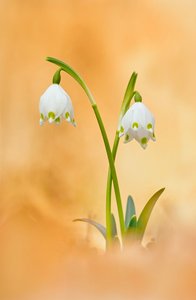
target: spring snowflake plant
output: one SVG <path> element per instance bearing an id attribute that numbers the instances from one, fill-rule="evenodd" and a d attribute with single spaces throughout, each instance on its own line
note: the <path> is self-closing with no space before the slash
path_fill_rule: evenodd
<path id="1" fill-rule="evenodd" d="M 40 114 L 40 125 L 43 125 L 45 121 L 58 124 L 64 119 L 75 126 L 74 113 L 72 102 L 69 96 L 60 85 L 61 77 L 61 71 L 68 73 L 72 78 L 76 80 L 86 93 L 94 112 L 100 129 L 108 159 L 109 165 L 106 194 L 106 227 L 93 220 L 85 218 L 76 219 L 73 221 L 79 221 L 86 222 L 97 228 L 99 232 L 103 235 L 106 241 L 106 247 L 107 249 L 121 240 L 121 245 L 122 249 L 127 240 L 134 240 L 141 243 L 153 208 L 161 194 L 163 193 L 164 188 L 159 190 L 149 199 L 138 217 L 136 215 L 135 205 L 132 196 L 128 195 L 125 216 L 123 210 L 121 196 L 115 164 L 115 160 L 119 143 L 120 137 L 124 135 L 124 142 L 126 143 L 135 139 L 141 146 L 145 150 L 150 140 L 155 141 L 155 136 L 154 132 L 155 120 L 153 115 L 143 102 L 140 94 L 135 90 L 135 86 L 137 75 L 135 72 L 131 75 L 123 100 L 120 111 L 118 126 L 116 132 L 112 149 L 111 149 L 108 138 L 99 110 L 91 92 L 86 84 L 79 74 L 73 70 L 70 66 L 59 60 L 48 56 L 47 61 L 59 66 L 53 77 L 53 82 L 44 93 L 41 97 L 39 106 Z M 114 188 L 120 227 L 120 233 L 118 236 L 115 217 L 112 213 L 111 208 L 112 184 Z M 131 104 L 132 98 L 136 103 Z"/>

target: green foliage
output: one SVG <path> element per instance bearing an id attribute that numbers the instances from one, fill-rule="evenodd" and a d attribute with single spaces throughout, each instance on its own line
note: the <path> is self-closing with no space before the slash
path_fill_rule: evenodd
<path id="1" fill-rule="evenodd" d="M 165 189 L 166 188 L 161 188 L 163 189 L 158 190 L 148 201 L 142 211 L 138 219 L 137 226 L 137 234 L 139 235 L 140 239 L 142 239 L 147 225 L 153 209 L 157 201 Z"/>
<path id="2" fill-rule="evenodd" d="M 105 239 L 106 239 L 106 228 L 101 224 L 99 224 L 99 223 L 87 218 L 79 218 L 72 221 L 76 222 L 78 221 L 85 222 L 92 225 L 96 228 L 97 228 L 98 231 L 102 234 Z"/>
<path id="3" fill-rule="evenodd" d="M 124 115 L 129 108 L 130 104 L 131 101 L 134 94 L 134 89 L 137 78 L 137 73 L 133 72 L 130 79 L 126 90 L 125 93 L 121 108 L 120 113 L 120 118 Z"/>
<path id="4" fill-rule="evenodd" d="M 137 219 L 136 215 L 133 215 L 129 223 L 128 230 L 131 229 L 138 227 L 137 226 Z"/>
<path id="5" fill-rule="evenodd" d="M 86 218 L 79 218 L 72 221 L 76 222 L 79 221 L 87 223 L 95 227 L 102 235 L 106 240 L 106 228 L 101 224 L 93 220 Z M 113 214 L 111 214 L 111 218 L 112 232 L 112 237 L 114 240 L 118 239 L 117 234 L 117 228 L 115 218 Z"/>
<path id="6" fill-rule="evenodd" d="M 126 208 L 125 221 L 126 228 L 129 228 L 129 224 L 131 219 L 134 215 L 136 215 L 135 205 L 132 197 L 129 195 L 127 199 L 127 204 Z"/>
<path id="7" fill-rule="evenodd" d="M 127 236 L 142 241 L 147 225 L 151 215 L 153 209 L 157 201 L 163 192 L 165 188 L 161 188 L 163 189 L 158 190 L 148 201 L 142 211 L 137 221 L 137 217 L 136 214 L 135 205 L 132 197 L 129 195 L 127 199 L 126 213 L 125 217 L 126 233 Z M 87 218 L 79 218 L 81 219 L 76 219 L 73 221 L 80 221 L 85 222 L 94 226 L 103 236 L 106 240 L 106 228 L 101 224 L 97 222 Z M 120 244 L 117 234 L 117 228 L 115 218 L 113 214 L 111 214 L 111 216 L 112 238 L 113 242 Z"/>
<path id="8" fill-rule="evenodd" d="M 115 218 L 113 214 L 111 214 L 111 222 L 112 232 L 112 236 L 113 238 L 117 236 L 117 228 Z"/>
<path id="9" fill-rule="evenodd" d="M 151 215 L 153 209 L 157 201 L 164 190 L 164 188 L 162 188 L 153 195 L 148 201 L 142 211 L 138 219 L 139 220 L 137 220 L 134 202 L 132 197 L 128 195 L 127 203 L 125 221 L 126 228 L 127 230 L 126 235 L 131 236 L 137 237 L 138 240 L 142 241 L 147 225 Z"/>

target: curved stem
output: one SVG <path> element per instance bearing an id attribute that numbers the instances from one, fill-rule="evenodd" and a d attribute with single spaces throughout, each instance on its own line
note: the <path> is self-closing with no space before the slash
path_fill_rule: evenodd
<path id="1" fill-rule="evenodd" d="M 113 180 L 114 189 L 115 193 L 118 210 L 120 225 L 121 233 L 123 237 L 125 231 L 125 227 L 123 211 L 121 198 L 118 180 L 114 163 L 113 157 L 104 125 L 102 119 L 95 101 L 89 89 L 84 81 L 80 76 L 79 74 L 75 72 L 72 68 L 63 62 L 54 58 L 50 57 L 47 57 L 47 61 L 51 62 L 59 66 L 64 71 L 70 75 L 78 82 L 85 92 L 91 104 L 95 114 L 101 132 L 105 147 L 109 163 L 110 169 L 111 177 Z M 107 211 L 107 224 L 106 224 L 108 233 L 111 233 L 111 209 Z M 106 202 L 108 202 L 108 199 L 112 199 L 107 196 L 106 197 Z M 108 237 L 109 239 L 109 234 Z"/>
<path id="2" fill-rule="evenodd" d="M 109 166 L 107 182 L 106 195 L 106 230 L 107 240 L 111 240 L 112 235 L 111 228 L 111 217 L 110 219 L 111 211 L 111 205 L 112 185 L 112 181 L 113 177 L 112 176 L 110 167 Z M 131 76 L 125 93 L 120 112 L 119 120 L 118 125 L 119 127 L 121 119 L 128 109 L 132 98 L 134 95 L 134 89 L 137 77 L 137 74 L 134 72 Z M 112 150 L 113 160 L 115 163 L 116 154 L 118 149 L 119 141 L 119 136 L 118 129 L 116 132 Z M 119 218 L 120 220 L 120 215 Z"/>
<path id="3" fill-rule="evenodd" d="M 94 100 L 93 96 L 88 87 L 85 83 L 84 81 L 79 74 L 75 71 L 68 65 L 61 61 L 55 58 L 51 57 L 47 57 L 46 60 L 57 65 L 57 66 L 61 67 L 61 69 L 67 73 L 72 77 L 78 82 L 85 92 L 91 104 L 91 105 L 96 104 L 95 100 Z"/>

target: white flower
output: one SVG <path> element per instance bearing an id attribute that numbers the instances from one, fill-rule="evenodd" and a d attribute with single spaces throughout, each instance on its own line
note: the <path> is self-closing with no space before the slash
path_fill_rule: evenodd
<path id="1" fill-rule="evenodd" d="M 152 114 L 146 106 L 141 102 L 136 102 L 131 106 L 122 118 L 120 123 L 119 130 L 119 135 L 120 137 L 124 135 L 125 135 L 125 139 L 124 142 L 126 143 L 134 139 L 145 149 L 150 138 L 154 141 L 155 141 L 154 129 L 155 121 L 155 120 Z"/>
<path id="2" fill-rule="evenodd" d="M 40 100 L 39 108 L 40 114 L 40 125 L 43 125 L 44 121 L 47 120 L 51 123 L 56 122 L 54 123 L 59 124 L 63 116 L 68 122 L 69 122 L 73 124 L 75 127 L 74 113 L 72 104 L 71 100 L 69 96 L 59 84 L 51 84 L 41 97 Z"/>

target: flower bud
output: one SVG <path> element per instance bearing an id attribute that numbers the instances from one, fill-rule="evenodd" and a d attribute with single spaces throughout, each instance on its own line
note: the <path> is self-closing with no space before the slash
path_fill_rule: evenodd
<path id="1" fill-rule="evenodd" d="M 74 126 L 76 125 L 74 119 L 74 113 L 72 104 L 71 100 L 69 96 L 59 84 L 51 84 L 41 97 L 40 100 L 39 111 L 40 109 L 40 125 L 43 125 L 44 121 L 47 120 L 51 123 L 56 122 L 54 123 L 59 124 L 62 118 L 63 117 Z"/>
<path id="2" fill-rule="evenodd" d="M 150 138 L 151 139 L 155 142 L 154 128 L 155 122 L 154 118 L 152 114 L 145 105 L 141 102 L 136 102 L 130 107 L 123 117 L 122 117 L 120 126 L 119 135 L 120 137 L 124 135 L 125 135 L 125 140 L 124 142 L 126 143 L 134 139 L 141 145 L 143 149 L 145 149 Z"/>

